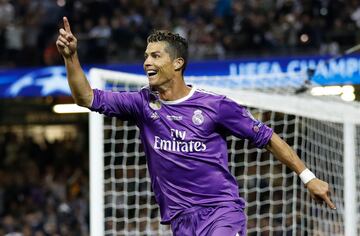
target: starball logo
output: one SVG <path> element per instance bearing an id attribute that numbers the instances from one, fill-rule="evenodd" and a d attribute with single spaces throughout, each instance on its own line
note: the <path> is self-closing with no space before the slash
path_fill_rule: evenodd
<path id="1" fill-rule="evenodd" d="M 170 132 L 171 140 L 163 139 L 157 136 L 154 137 L 154 149 L 162 150 L 166 151 L 181 152 L 185 153 L 192 152 L 203 152 L 205 151 L 207 147 L 206 146 L 203 142 L 199 141 L 185 141 L 186 135 L 186 131 L 183 131 L 175 129 L 170 129 Z"/>

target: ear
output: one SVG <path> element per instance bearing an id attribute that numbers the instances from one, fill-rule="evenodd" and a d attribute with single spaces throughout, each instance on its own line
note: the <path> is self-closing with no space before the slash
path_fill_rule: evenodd
<path id="1" fill-rule="evenodd" d="M 173 62 L 174 67 L 176 71 L 181 70 L 183 67 L 185 62 L 183 58 L 179 57 L 181 58 L 176 58 Z"/>

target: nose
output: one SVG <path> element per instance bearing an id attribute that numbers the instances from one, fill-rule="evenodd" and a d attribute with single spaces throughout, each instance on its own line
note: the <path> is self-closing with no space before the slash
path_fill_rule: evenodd
<path id="1" fill-rule="evenodd" d="M 144 61 L 144 66 L 145 68 L 151 66 L 151 57 L 147 57 Z"/>

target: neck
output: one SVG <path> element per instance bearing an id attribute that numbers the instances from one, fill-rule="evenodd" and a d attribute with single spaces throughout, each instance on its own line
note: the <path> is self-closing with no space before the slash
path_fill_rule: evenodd
<path id="1" fill-rule="evenodd" d="M 172 101 L 180 99 L 186 96 L 190 93 L 191 89 L 191 87 L 187 86 L 185 83 L 183 77 L 182 79 L 178 79 L 172 80 L 168 83 L 157 88 L 156 89 L 159 93 L 160 100 L 161 99 L 165 101 Z"/>

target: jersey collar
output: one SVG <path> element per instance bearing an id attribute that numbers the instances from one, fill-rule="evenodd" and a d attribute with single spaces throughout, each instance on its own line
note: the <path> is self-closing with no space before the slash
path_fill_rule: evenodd
<path id="1" fill-rule="evenodd" d="M 188 95 L 185 96 L 179 99 L 170 101 L 166 101 L 161 99 L 158 99 L 164 104 L 171 105 L 178 104 L 185 101 L 191 97 L 194 93 L 196 89 L 195 86 L 191 85 L 187 85 L 191 87 L 191 89 Z"/>

